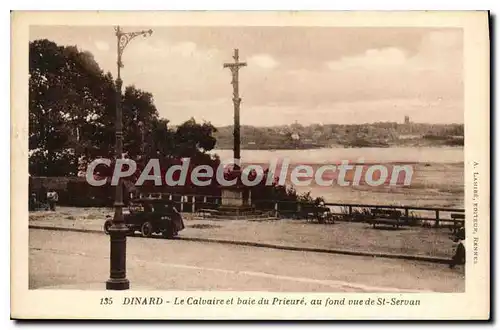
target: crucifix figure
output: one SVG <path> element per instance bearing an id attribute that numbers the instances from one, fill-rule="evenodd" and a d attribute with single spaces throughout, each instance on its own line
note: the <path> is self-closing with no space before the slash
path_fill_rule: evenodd
<path id="1" fill-rule="evenodd" d="M 233 86 L 233 93 L 234 115 L 234 132 L 233 130 L 234 143 L 233 148 L 234 158 L 236 162 L 235 167 L 234 165 L 235 170 L 239 170 L 240 152 L 240 107 L 241 99 L 239 96 L 239 69 L 247 65 L 245 62 L 239 62 L 239 54 L 238 49 L 234 49 L 234 53 L 233 57 L 234 61 L 233 63 L 224 63 L 222 68 L 230 68 L 232 75 L 232 79 L 231 83 Z"/>

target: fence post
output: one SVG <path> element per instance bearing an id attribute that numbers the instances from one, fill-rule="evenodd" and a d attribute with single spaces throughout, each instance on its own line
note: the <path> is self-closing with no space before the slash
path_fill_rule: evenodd
<path id="1" fill-rule="evenodd" d="M 438 226 L 439 228 L 439 219 L 440 221 L 439 214 L 439 210 L 435 210 L 436 219 L 435 224 L 436 229 Z"/>
<path id="2" fill-rule="evenodd" d="M 207 196 L 204 196 L 203 199 L 203 204 L 204 206 L 202 207 L 207 208 Z"/>
<path id="3" fill-rule="evenodd" d="M 349 221 L 352 221 L 352 213 L 353 209 L 352 211 L 352 206 L 350 205 L 349 204 L 348 209 Z"/>
<path id="4" fill-rule="evenodd" d="M 405 217 L 407 221 L 409 218 L 409 209 L 407 208 L 405 208 Z"/>
<path id="5" fill-rule="evenodd" d="M 183 211 L 184 202 L 183 204 L 184 201 L 184 197 L 185 196 L 181 195 L 180 206 L 180 212 L 184 212 Z"/>
<path id="6" fill-rule="evenodd" d="M 169 200 L 172 201 L 172 196 L 173 195 L 169 194 Z"/>
<path id="7" fill-rule="evenodd" d="M 195 213 L 195 196 L 192 196 L 192 213 Z"/>
<path id="8" fill-rule="evenodd" d="M 274 208 L 275 212 L 275 217 L 278 217 L 278 203 L 276 200 Z"/>

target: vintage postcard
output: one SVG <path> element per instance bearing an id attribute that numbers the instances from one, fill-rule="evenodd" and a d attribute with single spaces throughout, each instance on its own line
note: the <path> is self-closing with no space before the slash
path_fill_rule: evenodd
<path id="1" fill-rule="evenodd" d="M 485 320 L 490 318 L 490 177 L 489 133 L 490 71 L 489 13 L 480 11 L 426 12 L 51 12 L 12 12 L 12 96 L 11 317 L 17 319 L 66 319 L 347 320 L 448 319 Z"/>

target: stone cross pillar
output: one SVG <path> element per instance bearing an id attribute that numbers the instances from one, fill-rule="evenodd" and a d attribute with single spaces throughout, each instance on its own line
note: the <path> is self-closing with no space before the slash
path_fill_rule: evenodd
<path id="1" fill-rule="evenodd" d="M 233 57 L 234 61 L 233 63 L 224 63 L 223 67 L 231 69 L 232 77 L 233 93 L 234 115 L 234 129 L 233 134 L 234 140 L 233 149 L 234 159 L 238 162 L 235 166 L 235 170 L 239 170 L 240 152 L 240 107 L 241 99 L 239 96 L 239 69 L 247 65 L 246 62 L 239 62 L 239 53 L 238 49 L 234 49 L 234 53 Z"/>

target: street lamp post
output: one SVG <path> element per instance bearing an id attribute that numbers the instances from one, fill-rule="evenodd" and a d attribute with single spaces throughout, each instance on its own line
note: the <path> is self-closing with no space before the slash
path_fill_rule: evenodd
<path id="1" fill-rule="evenodd" d="M 110 277 L 106 283 L 106 290 L 125 290 L 129 289 L 130 285 L 129 281 L 126 277 L 126 237 L 128 230 L 124 223 L 123 212 L 123 184 L 120 178 L 117 185 L 114 206 L 115 212 L 111 228 L 109 229 L 110 237 Z M 115 29 L 117 40 L 117 68 L 116 91 L 116 110 L 115 133 L 116 138 L 115 151 L 115 157 L 117 160 L 122 158 L 123 152 L 123 144 L 121 94 L 122 83 L 120 71 L 123 66 L 122 59 L 123 52 L 128 43 L 134 38 L 141 35 L 145 37 L 152 34 L 152 30 L 132 32 L 123 32 L 118 25 Z"/>

